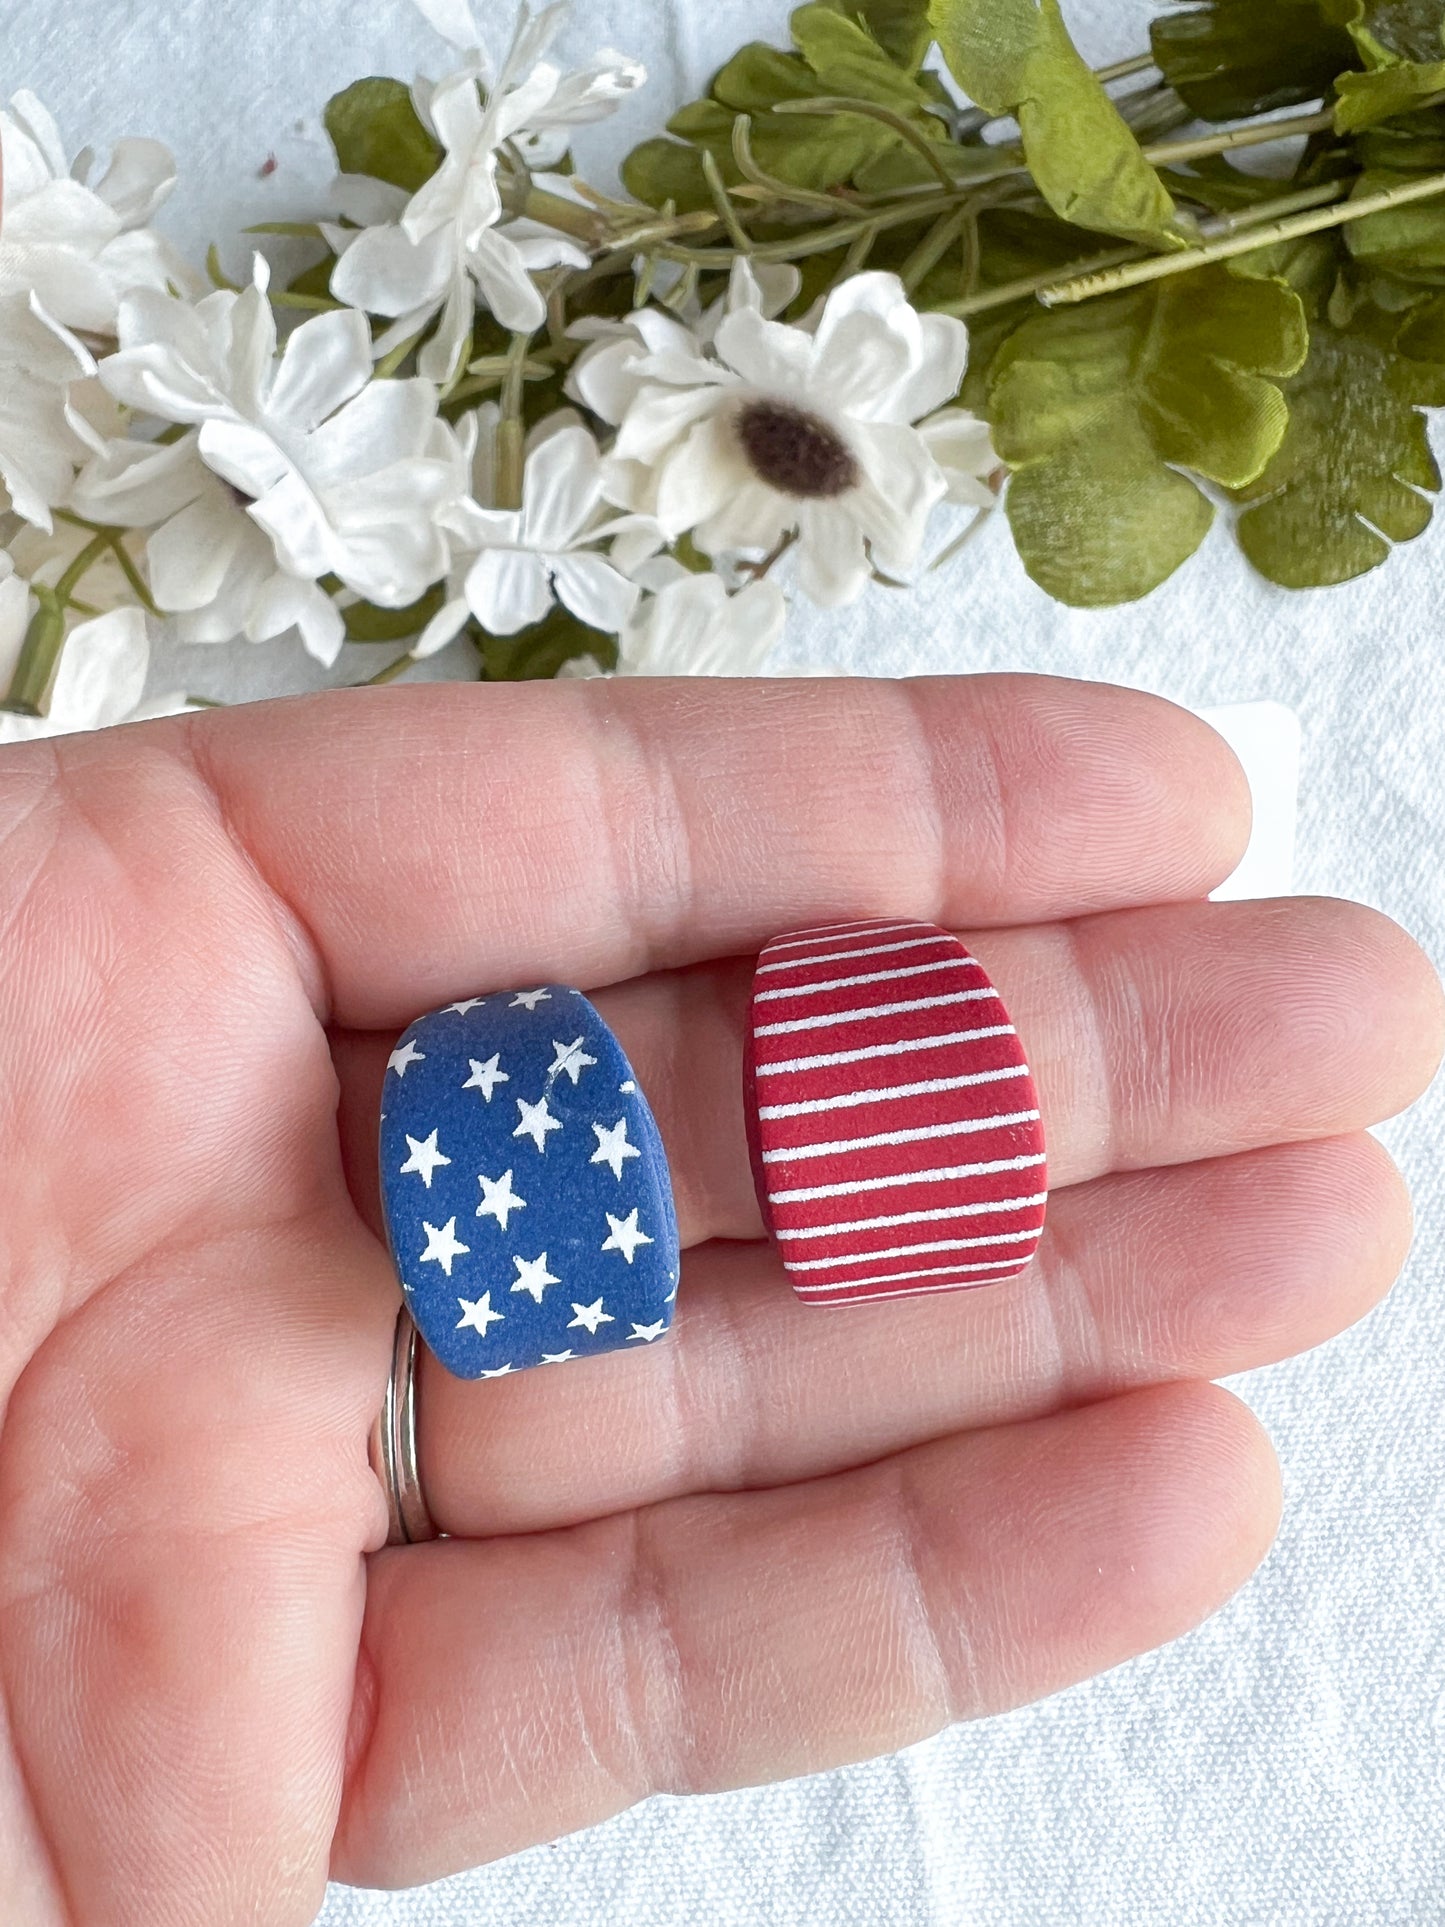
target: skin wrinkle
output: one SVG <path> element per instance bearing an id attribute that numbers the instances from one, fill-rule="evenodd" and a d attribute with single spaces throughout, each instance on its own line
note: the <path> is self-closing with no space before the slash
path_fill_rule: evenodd
<path id="1" fill-rule="evenodd" d="M 902 1457 L 895 1462 L 893 1486 L 894 1505 L 887 1509 L 894 1556 L 895 1594 L 907 1614 L 912 1635 L 907 1648 L 920 1659 L 931 1678 L 930 1699 L 933 1730 L 939 1730 L 962 1717 L 923 1575 L 921 1552 L 928 1540 L 920 1517 L 913 1473 L 916 1462 Z"/>
<path id="2" fill-rule="evenodd" d="M 962 900 L 967 894 L 962 873 L 982 869 L 994 880 L 1009 875 L 1012 856 L 1006 795 L 994 730 L 986 723 L 972 735 L 976 767 L 980 767 L 985 781 L 972 787 L 968 849 L 951 847 L 947 830 L 948 814 L 942 770 L 942 740 L 927 724 L 926 686 L 907 680 L 898 686 L 916 744 L 927 772 L 928 815 L 933 834 L 936 883 L 933 903 L 940 906 Z M 984 894 L 991 899 L 998 885 L 992 881 Z M 979 863 L 979 844 L 988 854 L 986 862 Z"/>
<path id="3" fill-rule="evenodd" d="M 622 1641 L 635 1663 L 626 1670 L 623 1709 L 629 1722 L 633 1753 L 643 1765 L 642 1792 L 690 1793 L 701 1790 L 708 1782 L 697 1770 L 702 1756 L 699 1733 L 689 1711 L 691 1705 L 681 1647 L 671 1613 L 667 1584 L 660 1571 L 653 1535 L 654 1512 L 643 1508 L 620 1516 L 616 1530 L 628 1535 L 614 1607 Z"/>
<path id="4" fill-rule="evenodd" d="M 254 851 L 235 827 L 222 785 L 216 776 L 206 728 L 206 712 L 190 712 L 176 720 L 183 726 L 182 747 L 211 816 L 257 884 L 280 930 L 319 1024 L 326 1025 L 335 1006 L 324 949 L 299 909 L 265 873 Z"/>
<path id="5" fill-rule="evenodd" d="M 602 704 L 598 728 L 587 736 L 595 805 L 591 820 L 603 830 L 603 846 L 609 854 L 614 896 L 637 950 L 630 970 L 614 972 L 614 978 L 645 973 L 678 946 L 692 919 L 696 866 L 691 819 L 683 804 L 677 767 L 670 757 L 651 760 L 643 753 L 642 737 L 623 705 Z M 623 763 L 632 788 L 647 795 L 648 807 L 622 810 L 605 807 L 612 795 L 610 778 Z M 673 906 L 668 924 L 650 923 L 645 910 L 650 897 Z"/>

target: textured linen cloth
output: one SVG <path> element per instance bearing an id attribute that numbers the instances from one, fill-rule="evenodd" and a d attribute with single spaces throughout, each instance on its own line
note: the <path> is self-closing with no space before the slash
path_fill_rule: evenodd
<path id="1" fill-rule="evenodd" d="M 332 1891 L 324 1927 L 692 1927 L 1334 1927 L 1408 1927 L 1445 1920 L 1445 1300 L 1445 1194 L 1439 1158 L 1445 1088 L 1383 1133 L 1413 1183 L 1420 1231 L 1397 1291 L 1359 1326 L 1310 1356 L 1230 1381 L 1270 1430 L 1284 1467 L 1285 1522 L 1265 1565 L 1220 1615 L 1166 1649 L 1007 1716 L 952 1730 L 885 1760 L 791 1784 L 700 1800 L 661 1797 L 603 1826 L 411 1895 Z M 1304 730 L 1297 887 L 1364 899 L 1394 914 L 1445 960 L 1445 647 L 1445 526 L 1430 532 L 1373 575 L 1334 591 L 1287 595 L 1252 576 L 1222 532 L 1146 605 L 1088 614 L 1052 605 L 1025 579 L 998 523 L 951 569 L 908 597 L 875 590 L 851 611 L 796 613 L 786 645 L 796 660 L 879 674 L 1024 668 L 1141 685 L 1192 705 L 1272 698 L 1299 711 Z M 217 237 L 232 271 L 246 259 L 234 238 L 245 221 L 310 216 L 330 169 L 318 117 L 327 94 L 366 72 L 443 71 L 447 55 L 401 0 L 369 10 L 349 0 L 167 0 L 163 6 L 128 0 L 0 0 L 4 90 L 31 85 L 60 117 L 71 147 L 131 132 L 162 136 L 178 152 L 183 180 L 166 225 L 192 244 Z M 646 58 L 654 83 L 581 145 L 594 166 L 652 130 L 747 36 L 784 37 L 786 0 L 586 0 L 563 46 L 580 55 L 607 41 Z M 154 684 L 237 699 L 321 682 L 293 643 L 224 652 L 190 649 L 157 664 Z M 1065 0 L 1088 53 L 1102 62 L 1142 47 L 1148 11 L 1136 0 Z M 479 0 L 478 13 L 504 31 L 511 0 Z M 348 680 L 377 657 L 359 653 L 329 679 Z M 463 673 L 462 659 L 447 655 L 431 671 Z"/>

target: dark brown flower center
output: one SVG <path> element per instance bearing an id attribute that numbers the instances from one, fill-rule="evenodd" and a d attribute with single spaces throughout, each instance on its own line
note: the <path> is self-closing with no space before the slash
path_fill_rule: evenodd
<path id="1" fill-rule="evenodd" d="M 783 493 L 804 499 L 828 499 L 840 496 L 858 485 L 860 477 L 857 461 L 849 446 L 827 422 L 807 411 L 779 399 L 758 397 L 743 404 L 736 417 L 736 433 L 748 461 L 761 480 Z"/>

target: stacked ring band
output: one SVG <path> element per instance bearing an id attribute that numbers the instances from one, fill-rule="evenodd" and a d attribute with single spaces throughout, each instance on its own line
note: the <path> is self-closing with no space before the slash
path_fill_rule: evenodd
<path id="1" fill-rule="evenodd" d="M 421 1337 L 445 1368 L 462 1379 L 498 1378 L 526 1368 L 618 1350 L 644 1349 L 669 1329 L 678 1281 L 679 1242 L 666 1157 L 654 1119 L 620 1044 L 591 1003 L 576 989 L 554 984 L 464 999 L 416 1020 L 388 1058 L 380 1131 L 381 1194 L 391 1252 L 407 1306 Z"/>
<path id="2" fill-rule="evenodd" d="M 798 1297 L 811 1304 L 843 1304 L 945 1291 L 1002 1281 L 1025 1268 L 1041 1238 L 1046 1201 L 1045 1152 L 1037 1095 L 1015 1028 L 982 967 L 955 936 L 927 922 L 875 919 L 792 932 L 769 943 L 757 961 L 745 1053 L 746 1111 L 755 1179 L 763 1214 Z"/>

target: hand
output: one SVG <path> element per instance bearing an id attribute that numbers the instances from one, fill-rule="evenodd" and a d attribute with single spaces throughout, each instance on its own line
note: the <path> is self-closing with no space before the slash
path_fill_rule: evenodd
<path id="1" fill-rule="evenodd" d="M 915 682 L 616 683 L 374 690 L 241 708 L 0 752 L 0 1886 L 13 1927 L 304 1927 L 328 1876 L 375 1886 L 418 1882 L 593 1822 L 648 1794 L 760 1782 L 862 1757 L 1053 1691 L 1179 1634 L 1222 1603 L 1264 1556 L 1281 1503 L 1273 1451 L 1244 1404 L 1206 1381 L 1322 1342 L 1379 1300 L 1407 1249 L 1409 1208 L 1394 1166 L 1364 1128 L 1417 1096 L 1442 1050 L 1442 996 L 1421 952 L 1386 918 L 1344 902 L 1204 903 L 1243 849 L 1249 807 L 1237 765 L 1203 724 L 1153 697 L 1086 684 L 1010 677 Z M 420 1369 L 422 1476 L 445 1542 L 390 1550 L 366 1441 L 388 1371 L 397 1289 L 377 1230 L 374 1118 L 386 1052 L 411 1016 L 455 997 L 548 976 L 590 987 L 633 1058 L 669 1145 L 687 1254 L 673 1335 L 658 1347 L 477 1385 Z M 920 914 L 961 928 L 1010 1004 L 1039 1082 L 1055 1190 L 1041 1256 L 1016 1284 L 836 1312 L 799 1306 L 761 1232 L 745 1151 L 738 1066 L 751 951 L 787 925 L 864 914 Z"/>

